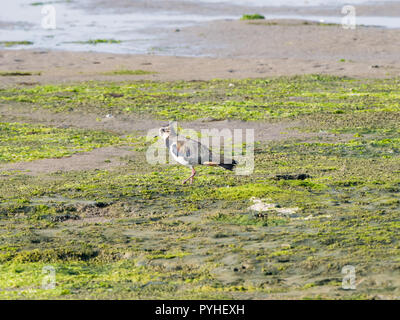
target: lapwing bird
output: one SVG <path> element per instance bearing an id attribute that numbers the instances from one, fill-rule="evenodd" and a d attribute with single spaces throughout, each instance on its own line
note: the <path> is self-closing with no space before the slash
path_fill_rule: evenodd
<path id="1" fill-rule="evenodd" d="M 220 157 L 214 157 L 211 151 L 205 146 L 199 142 L 194 140 L 183 137 L 181 137 L 176 133 L 172 124 L 159 128 L 159 135 L 164 141 L 174 160 L 183 165 L 189 167 L 192 171 L 190 177 L 184 180 L 182 184 L 185 184 L 188 180 L 192 185 L 196 172 L 194 168 L 196 165 L 219 166 L 227 170 L 232 171 L 237 164 L 236 160 L 226 159 L 222 163 L 218 158 Z"/>

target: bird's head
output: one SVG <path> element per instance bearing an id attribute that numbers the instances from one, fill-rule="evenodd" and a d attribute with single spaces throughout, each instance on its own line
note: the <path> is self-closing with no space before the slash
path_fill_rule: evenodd
<path id="1" fill-rule="evenodd" d="M 170 135 L 171 134 L 171 130 L 169 126 L 165 127 L 161 127 L 159 130 L 159 135 L 162 139 L 166 140 Z"/>

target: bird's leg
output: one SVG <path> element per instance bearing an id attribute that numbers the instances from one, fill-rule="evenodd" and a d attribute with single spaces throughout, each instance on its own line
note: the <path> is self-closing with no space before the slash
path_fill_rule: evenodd
<path id="1" fill-rule="evenodd" d="M 183 186 L 190 178 L 190 177 L 186 179 L 182 182 Z"/>
<path id="2" fill-rule="evenodd" d="M 190 180 L 190 184 L 192 184 L 194 180 L 194 175 L 195 177 L 196 172 L 194 168 L 192 168 L 192 174 Z"/>
<path id="3" fill-rule="evenodd" d="M 191 184 L 192 184 L 194 175 L 197 173 L 196 172 L 192 166 L 192 173 L 190 177 L 184 180 L 182 184 L 185 184 L 189 179 Z"/>

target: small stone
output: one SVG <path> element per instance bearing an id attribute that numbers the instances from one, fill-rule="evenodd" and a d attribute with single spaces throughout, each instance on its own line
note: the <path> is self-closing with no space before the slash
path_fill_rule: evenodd
<path id="1" fill-rule="evenodd" d="M 204 122 L 212 122 L 217 121 L 219 120 L 212 117 L 206 117 L 204 118 L 200 118 L 199 121 Z"/>
<path id="2" fill-rule="evenodd" d="M 142 267 L 147 265 L 147 262 L 145 260 L 141 260 L 135 263 L 137 264 L 134 264 L 138 267 Z"/>
<path id="3" fill-rule="evenodd" d="M 132 252 L 126 252 L 123 256 L 124 259 L 130 259 L 134 256 Z"/>

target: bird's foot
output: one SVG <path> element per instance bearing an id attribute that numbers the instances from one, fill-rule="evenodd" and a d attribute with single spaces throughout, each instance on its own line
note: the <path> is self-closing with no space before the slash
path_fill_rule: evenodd
<path id="1" fill-rule="evenodd" d="M 192 184 L 194 179 L 192 178 L 194 177 L 189 177 L 189 178 L 184 180 L 182 183 L 183 186 L 185 184 L 189 181 L 190 184 Z"/>

